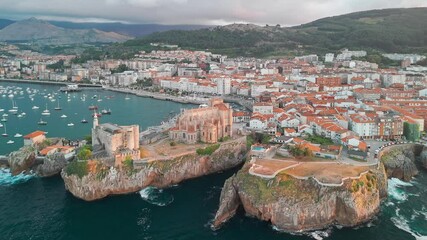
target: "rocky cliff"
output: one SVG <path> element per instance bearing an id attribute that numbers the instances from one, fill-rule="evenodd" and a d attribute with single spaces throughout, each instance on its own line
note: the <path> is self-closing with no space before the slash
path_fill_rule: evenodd
<path id="1" fill-rule="evenodd" d="M 220 197 L 220 206 L 213 222 L 213 228 L 217 228 L 235 214 L 238 207 L 242 206 L 246 214 L 271 223 L 279 229 L 292 232 L 319 229 L 336 224 L 343 226 L 354 226 L 369 220 L 379 211 L 381 200 L 387 196 L 387 178 L 383 164 L 378 168 L 373 168 L 359 179 L 353 180 L 346 180 L 341 187 L 331 187 L 319 185 L 315 180 L 300 180 L 285 174 L 278 174 L 274 179 L 264 179 L 247 173 L 251 163 L 247 163 L 238 173 L 226 181 Z"/>
<path id="2" fill-rule="evenodd" d="M 427 170 L 427 148 L 424 148 L 420 155 L 420 161 L 422 165 L 424 168 L 425 169 Z"/>
<path id="3" fill-rule="evenodd" d="M 104 171 L 93 170 L 80 176 L 77 174 L 69 174 L 66 169 L 62 171 L 61 175 L 64 180 L 66 189 L 72 193 L 76 197 L 89 201 L 103 198 L 109 195 L 122 194 L 134 192 L 138 191 L 148 186 L 153 186 L 161 188 L 167 187 L 181 182 L 185 180 L 225 170 L 236 166 L 243 162 L 246 151 L 246 139 L 243 138 L 222 144 L 221 147 L 209 156 L 200 156 L 195 153 L 172 159 L 151 162 L 144 164 L 140 169 L 118 168 L 112 167 Z"/>
<path id="4" fill-rule="evenodd" d="M 417 155 L 418 157 L 421 153 L 422 147 L 418 145 L 412 144 L 408 144 L 404 145 L 399 145 L 390 147 L 386 149 L 381 153 L 380 158 L 384 164 L 387 174 L 388 178 L 398 178 L 405 181 L 409 181 L 418 174 L 418 170 L 416 164 L 415 165 Z"/>
<path id="5" fill-rule="evenodd" d="M 67 165 L 67 161 L 62 153 L 56 153 L 50 154 L 45 157 L 36 157 L 36 151 L 40 151 L 44 146 L 43 144 L 39 146 L 24 146 L 18 150 L 13 152 L 9 154 L 8 159 L 8 165 L 13 176 L 22 173 L 33 173 L 41 177 L 47 177 L 59 174 L 63 168 Z M 54 143 L 60 142 L 60 139 L 49 139 Z"/>
<path id="6" fill-rule="evenodd" d="M 32 169 L 31 168 L 35 163 L 36 157 L 35 150 L 36 149 L 31 146 L 25 146 L 23 147 L 17 151 L 13 152 L 9 154 L 8 162 L 12 175 L 16 175 L 21 173 L 24 172 L 28 172 Z"/>

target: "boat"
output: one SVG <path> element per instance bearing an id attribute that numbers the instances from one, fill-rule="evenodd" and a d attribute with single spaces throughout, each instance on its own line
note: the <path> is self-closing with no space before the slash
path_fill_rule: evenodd
<path id="1" fill-rule="evenodd" d="M 40 121 L 36 124 L 41 125 L 47 125 L 47 122 L 42 120 L 41 118 Z"/>
<path id="2" fill-rule="evenodd" d="M 64 114 L 59 117 L 63 118 L 67 118 L 67 115 Z"/>
<path id="3" fill-rule="evenodd" d="M 4 116 L 0 121 L 3 122 L 7 122 L 7 120 Z"/>
<path id="4" fill-rule="evenodd" d="M 10 140 L 6 143 L 9 144 L 13 144 L 15 142 L 12 140 Z"/>
<path id="5" fill-rule="evenodd" d="M 63 109 L 59 106 L 59 100 L 58 103 L 57 107 L 56 107 L 53 109 L 58 111 Z"/>
<path id="6" fill-rule="evenodd" d="M 129 100 L 131 98 L 127 96 L 126 98 L 125 96 L 125 100 Z"/>
<path id="7" fill-rule="evenodd" d="M 0 109 L 0 112 L 4 112 L 4 109 Z"/>
<path id="8" fill-rule="evenodd" d="M 8 115 L 9 114 L 5 113 L 1 116 L 4 117 L 8 117 Z"/>
<path id="9" fill-rule="evenodd" d="M 101 111 L 101 114 L 106 115 L 111 115 L 111 111 L 109 108 L 108 110 L 104 109 Z"/>
<path id="10" fill-rule="evenodd" d="M 24 116 L 22 114 L 18 114 L 17 116 L 18 118 L 22 118 Z"/>
<path id="11" fill-rule="evenodd" d="M 4 125 L 0 123 L 0 127 L 1 129 Z"/>
<path id="12" fill-rule="evenodd" d="M 16 138 L 18 138 L 22 137 L 22 134 L 17 133 L 13 136 Z"/>
<path id="13" fill-rule="evenodd" d="M 92 106 L 89 106 L 89 110 L 97 110 L 98 108 L 98 107 L 94 105 L 90 105 Z"/>
<path id="14" fill-rule="evenodd" d="M 6 129 L 6 125 L 4 125 L 4 133 L 1 135 L 4 137 L 8 137 L 8 135 Z"/>
<path id="15" fill-rule="evenodd" d="M 46 103 L 46 108 L 42 113 L 42 115 L 50 115 L 50 111 L 47 109 L 47 105 Z"/>
<path id="16" fill-rule="evenodd" d="M 32 109 L 35 110 L 39 109 L 39 107 L 37 106 L 33 106 Z"/>
<path id="17" fill-rule="evenodd" d="M 89 122 L 85 119 L 83 119 L 82 118 L 81 123 L 85 123 L 84 124 Z"/>
<path id="18" fill-rule="evenodd" d="M 71 127 L 75 125 L 73 123 L 69 123 L 68 122 L 67 126 Z"/>

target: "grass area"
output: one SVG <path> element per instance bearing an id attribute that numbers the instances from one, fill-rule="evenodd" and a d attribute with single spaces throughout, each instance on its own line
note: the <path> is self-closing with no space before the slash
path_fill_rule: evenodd
<path id="1" fill-rule="evenodd" d="M 196 150 L 196 153 L 199 155 L 212 155 L 212 153 L 216 151 L 220 146 L 220 144 L 215 144 L 211 145 L 205 148 L 200 148 Z"/>
<path id="2" fill-rule="evenodd" d="M 74 161 L 69 164 L 68 165 L 65 170 L 68 176 L 69 175 L 75 175 L 81 178 L 87 175 L 89 171 L 88 162 L 86 161 Z"/>
<path id="3" fill-rule="evenodd" d="M 320 136 L 321 135 L 311 135 L 307 137 L 304 139 L 311 142 L 311 143 L 323 145 L 332 145 L 335 143 L 332 140 L 332 139 Z"/>

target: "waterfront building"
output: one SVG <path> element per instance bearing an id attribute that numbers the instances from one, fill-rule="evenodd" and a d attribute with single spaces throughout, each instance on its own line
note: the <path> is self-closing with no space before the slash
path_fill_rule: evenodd
<path id="1" fill-rule="evenodd" d="M 41 131 L 36 131 L 24 136 L 24 144 L 25 146 L 30 145 L 42 143 L 45 139 L 46 140 L 45 132 Z"/>

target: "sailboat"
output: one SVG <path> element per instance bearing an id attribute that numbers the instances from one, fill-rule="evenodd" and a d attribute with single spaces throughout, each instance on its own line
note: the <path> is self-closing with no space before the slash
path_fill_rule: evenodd
<path id="1" fill-rule="evenodd" d="M 47 122 L 42 120 L 41 118 L 40 121 L 39 120 L 38 125 L 47 125 Z"/>
<path id="2" fill-rule="evenodd" d="M 58 110 L 62 110 L 62 109 L 59 104 L 59 100 L 58 103 L 57 107 L 53 108 L 58 111 Z"/>
<path id="3" fill-rule="evenodd" d="M 125 100 L 129 100 L 131 98 L 127 95 L 126 94 Z"/>
<path id="4" fill-rule="evenodd" d="M 47 109 L 47 105 L 46 103 L 46 108 L 42 113 L 42 115 L 50 115 L 50 111 Z"/>
<path id="5" fill-rule="evenodd" d="M 37 106 L 33 106 L 32 109 L 35 110 L 39 109 L 39 107 Z"/>
<path id="6" fill-rule="evenodd" d="M 8 135 L 6 129 L 6 125 L 4 125 L 4 133 L 1 135 L 4 137 L 8 137 Z"/>
<path id="7" fill-rule="evenodd" d="M 15 142 L 12 140 L 10 140 L 6 143 L 9 144 L 13 144 Z"/>
<path id="8" fill-rule="evenodd" d="M 13 105 L 12 109 L 9 110 L 9 112 L 14 114 L 18 112 L 18 108 L 15 104 L 15 101 L 12 100 L 12 105 Z"/>
<path id="9" fill-rule="evenodd" d="M 89 122 L 85 119 L 83 119 L 82 118 L 81 123 L 85 123 L 84 124 Z"/>
<path id="10" fill-rule="evenodd" d="M 13 136 L 16 138 L 22 137 L 22 134 L 18 133 L 17 133 Z"/>

